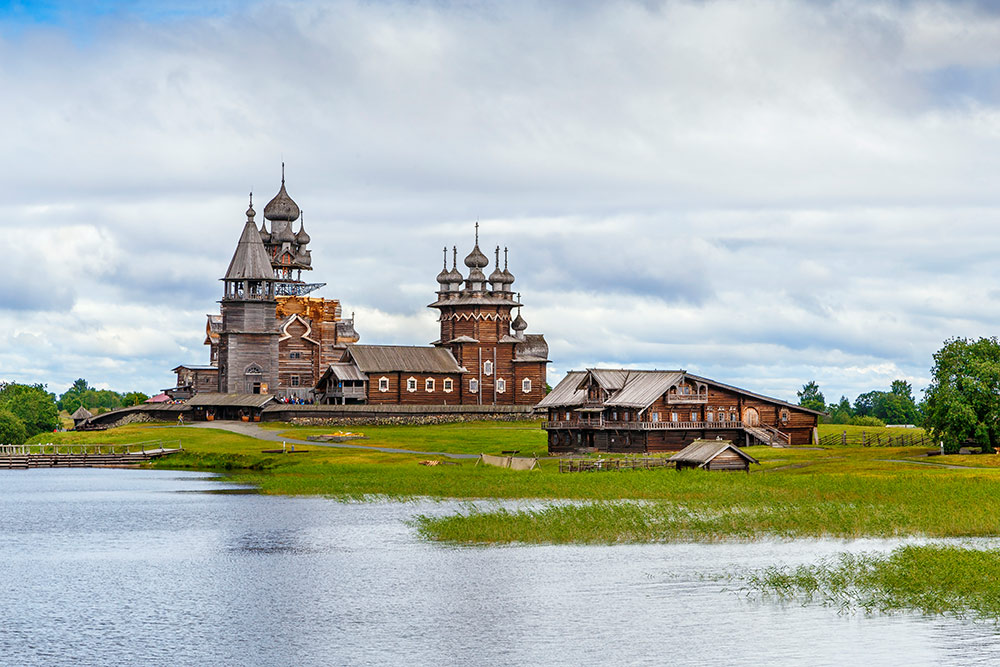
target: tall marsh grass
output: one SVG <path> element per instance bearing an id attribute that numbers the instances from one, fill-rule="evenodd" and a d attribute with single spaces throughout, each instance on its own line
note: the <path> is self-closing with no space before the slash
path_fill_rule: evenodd
<path id="1" fill-rule="evenodd" d="M 890 613 L 900 611 L 915 611 L 927 614 L 943 614 L 1000 621 L 1000 550 L 992 549 L 983 550 L 956 546 L 925 545 L 900 547 L 886 556 L 844 554 L 816 565 L 805 565 L 794 568 L 768 568 L 746 578 L 746 590 L 763 596 L 822 604 L 846 611 L 860 610 L 866 613 Z"/>

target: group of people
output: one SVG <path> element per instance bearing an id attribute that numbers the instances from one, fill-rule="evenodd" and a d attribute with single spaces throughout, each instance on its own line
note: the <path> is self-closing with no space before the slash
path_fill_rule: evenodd
<path id="1" fill-rule="evenodd" d="M 314 399 L 303 399 L 296 397 L 287 397 L 275 399 L 280 403 L 288 404 L 309 405 L 314 403 Z"/>

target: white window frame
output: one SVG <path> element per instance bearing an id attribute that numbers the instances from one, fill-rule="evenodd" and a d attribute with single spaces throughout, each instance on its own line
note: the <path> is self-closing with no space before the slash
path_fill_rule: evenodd
<path id="1" fill-rule="evenodd" d="M 469 392 L 472 394 L 477 394 L 479 390 L 479 381 L 475 378 L 471 378 L 469 381 Z"/>
<path id="2" fill-rule="evenodd" d="M 531 392 L 532 387 L 532 383 L 530 378 L 524 378 L 522 381 L 522 392 L 526 394 Z"/>
<path id="3" fill-rule="evenodd" d="M 677 412 L 671 412 L 671 421 L 676 423 L 680 420 L 678 418 L 679 416 Z"/>
<path id="4" fill-rule="evenodd" d="M 653 422 L 659 422 L 659 413 L 657 412 L 653 412 L 655 413 L 651 413 Z"/>
<path id="5" fill-rule="evenodd" d="M 445 378 L 443 381 L 443 391 L 450 394 L 453 390 L 453 380 L 450 378 Z"/>
<path id="6" fill-rule="evenodd" d="M 498 393 L 504 393 L 506 388 L 506 381 L 501 378 L 496 378 L 496 388 Z"/>
<path id="7" fill-rule="evenodd" d="M 406 381 L 407 385 L 406 387 L 407 391 L 412 393 L 417 391 L 417 378 L 410 376 Z"/>
<path id="8" fill-rule="evenodd" d="M 384 377 L 379 378 L 378 383 L 378 388 L 380 392 L 388 392 L 390 387 L 390 381 L 388 377 L 382 376 Z"/>
<path id="9" fill-rule="evenodd" d="M 435 382 L 434 378 L 425 378 L 425 392 L 433 392 L 435 389 Z"/>
<path id="10" fill-rule="evenodd" d="M 698 416 L 696 412 L 691 412 L 690 414 L 692 423 L 693 422 L 697 422 L 698 420 Z"/>
<path id="11" fill-rule="evenodd" d="M 493 375 L 493 361 L 488 360 L 483 363 L 483 369 L 484 375 L 489 376 Z"/>
<path id="12" fill-rule="evenodd" d="M 706 414 L 706 421 L 709 422 L 713 422 L 714 420 L 714 413 L 711 411 L 707 411 Z"/>

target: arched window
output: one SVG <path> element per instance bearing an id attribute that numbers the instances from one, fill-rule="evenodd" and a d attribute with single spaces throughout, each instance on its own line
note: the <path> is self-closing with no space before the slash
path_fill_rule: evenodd
<path id="1" fill-rule="evenodd" d="M 506 388 L 506 383 L 504 379 L 498 378 L 496 382 L 497 393 L 504 393 Z"/>
<path id="2" fill-rule="evenodd" d="M 417 389 L 417 379 L 413 377 L 407 378 L 407 392 L 415 392 Z"/>
<path id="3" fill-rule="evenodd" d="M 525 378 L 522 382 L 522 392 L 527 394 L 531 392 L 532 387 L 531 378 Z"/>
<path id="4" fill-rule="evenodd" d="M 453 381 L 450 377 L 443 380 L 443 390 L 448 393 L 453 392 Z"/>
<path id="5" fill-rule="evenodd" d="M 488 360 L 483 363 L 483 371 L 486 376 L 491 376 L 493 373 L 493 361 Z"/>
<path id="6" fill-rule="evenodd" d="M 478 380 L 473 378 L 469 380 L 469 389 L 470 393 L 474 394 L 478 393 L 479 388 L 479 384 Z"/>
<path id="7" fill-rule="evenodd" d="M 389 392 L 389 377 L 381 377 L 378 383 L 378 387 L 380 392 Z"/>
<path id="8" fill-rule="evenodd" d="M 425 392 L 433 392 L 435 388 L 435 380 L 432 378 L 425 378 Z"/>

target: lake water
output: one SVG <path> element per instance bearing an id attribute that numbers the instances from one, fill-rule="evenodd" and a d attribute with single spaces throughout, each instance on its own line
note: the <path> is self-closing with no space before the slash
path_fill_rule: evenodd
<path id="1" fill-rule="evenodd" d="M 227 487 L 205 475 L 165 471 L 79 470 L 0 471 L 0 665 L 112 664 L 413 665 L 605 665 L 609 664 L 740 665 L 963 665 L 1000 663 L 1000 629 L 991 624 L 907 615 L 869 617 L 844 615 L 825 607 L 752 602 L 700 576 L 785 564 L 805 563 L 846 550 L 889 550 L 896 542 L 795 541 L 742 544 L 587 547 L 566 546 L 467 548 L 424 543 L 406 521 L 419 513 L 453 513 L 454 503 L 340 503 L 328 500 L 203 493 Z"/>

